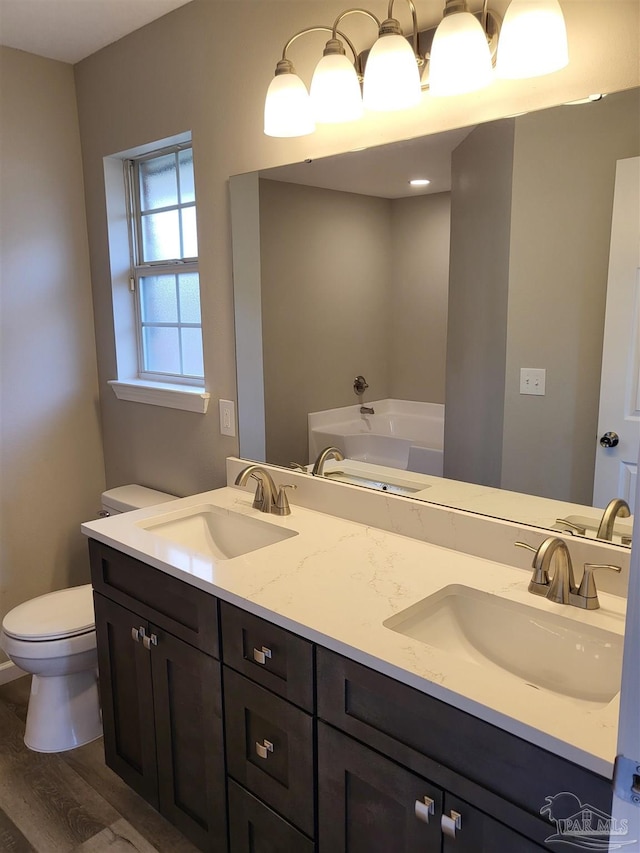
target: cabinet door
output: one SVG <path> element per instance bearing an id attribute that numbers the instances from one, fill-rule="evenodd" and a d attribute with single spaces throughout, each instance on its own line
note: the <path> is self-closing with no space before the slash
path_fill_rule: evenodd
<path id="1" fill-rule="evenodd" d="M 136 632 L 147 624 L 138 615 L 94 592 L 100 691 L 103 720 L 105 759 L 107 764 L 131 787 L 157 809 L 158 804 L 154 717 L 150 657 Z"/>
<path id="2" fill-rule="evenodd" d="M 318 853 L 425 853 L 441 853 L 441 838 L 442 792 L 425 780 L 330 727 L 318 723 L 319 802 Z"/>
<path id="3" fill-rule="evenodd" d="M 151 624 L 150 653 L 153 681 L 158 771 L 159 810 L 202 850 L 226 851 L 226 808 L 220 665 L 216 660 Z"/>
<path id="4" fill-rule="evenodd" d="M 542 848 L 462 800 L 446 793 L 444 812 L 441 821 L 443 833 L 443 853 L 496 853 L 496 851 L 508 851 L 508 853 L 541 853 Z"/>

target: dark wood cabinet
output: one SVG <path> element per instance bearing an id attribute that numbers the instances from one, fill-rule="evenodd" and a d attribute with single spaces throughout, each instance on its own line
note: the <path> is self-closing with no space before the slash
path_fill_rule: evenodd
<path id="1" fill-rule="evenodd" d="M 539 814 L 547 797 L 566 790 L 605 813 L 610 812 L 612 782 L 441 701 L 222 601 L 207 593 L 93 540 L 90 545 L 106 760 L 108 765 L 202 850 L 217 853 L 540 853 L 555 827 Z"/>
<path id="2" fill-rule="evenodd" d="M 215 658 L 170 633 L 161 625 L 176 622 L 172 600 L 165 600 L 155 622 L 148 619 L 152 614 L 147 606 L 143 615 L 94 591 L 98 654 L 106 763 L 202 850 L 221 853 L 227 850 L 226 796 L 221 689 L 221 665 Z M 178 608 L 195 591 L 191 589 L 180 601 Z M 108 557 L 113 564 L 115 551 Z"/>

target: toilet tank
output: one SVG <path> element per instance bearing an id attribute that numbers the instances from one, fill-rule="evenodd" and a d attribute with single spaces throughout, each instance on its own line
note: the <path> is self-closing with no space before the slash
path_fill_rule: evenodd
<path id="1" fill-rule="evenodd" d="M 150 506 L 178 499 L 177 496 L 169 494 L 135 484 L 130 484 L 107 490 L 101 494 L 102 511 L 99 516 L 104 517 Z"/>

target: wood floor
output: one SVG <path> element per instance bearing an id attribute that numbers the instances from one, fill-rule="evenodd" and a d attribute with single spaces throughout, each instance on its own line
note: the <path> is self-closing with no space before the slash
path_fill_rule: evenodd
<path id="1" fill-rule="evenodd" d="M 83 853 L 195 853 L 197 849 L 104 765 L 102 739 L 66 753 L 46 754 L 32 752 L 24 746 L 23 738 L 30 684 L 28 676 L 0 687 L 0 853 L 67 853 L 74 850 Z"/>

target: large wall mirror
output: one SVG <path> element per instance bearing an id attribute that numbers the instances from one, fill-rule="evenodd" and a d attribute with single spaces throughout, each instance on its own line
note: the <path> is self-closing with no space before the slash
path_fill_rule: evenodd
<path id="1" fill-rule="evenodd" d="M 619 160 L 632 165 L 640 154 L 640 91 L 631 89 L 592 102 L 563 106 L 412 140 L 231 178 L 240 452 L 244 458 L 286 466 L 312 463 L 319 448 L 331 443 L 343 449 L 346 461 L 327 463 L 326 475 L 449 506 L 592 537 L 609 499 L 633 495 L 637 453 L 625 437 L 617 447 L 601 448 L 599 431 L 621 431 L 621 421 L 599 426 L 600 383 L 625 386 L 625 411 L 619 416 L 640 436 L 639 360 L 633 340 L 639 326 L 637 295 L 614 296 L 609 282 L 614 204 L 631 179 L 621 176 Z M 631 204 L 631 255 L 638 267 L 637 186 Z M 633 520 L 619 517 L 613 542 L 626 545 Z M 602 354 L 612 336 L 624 347 L 613 366 Z M 426 187 L 409 185 L 416 177 L 430 180 Z M 360 375 L 368 387 L 353 388 Z"/>

